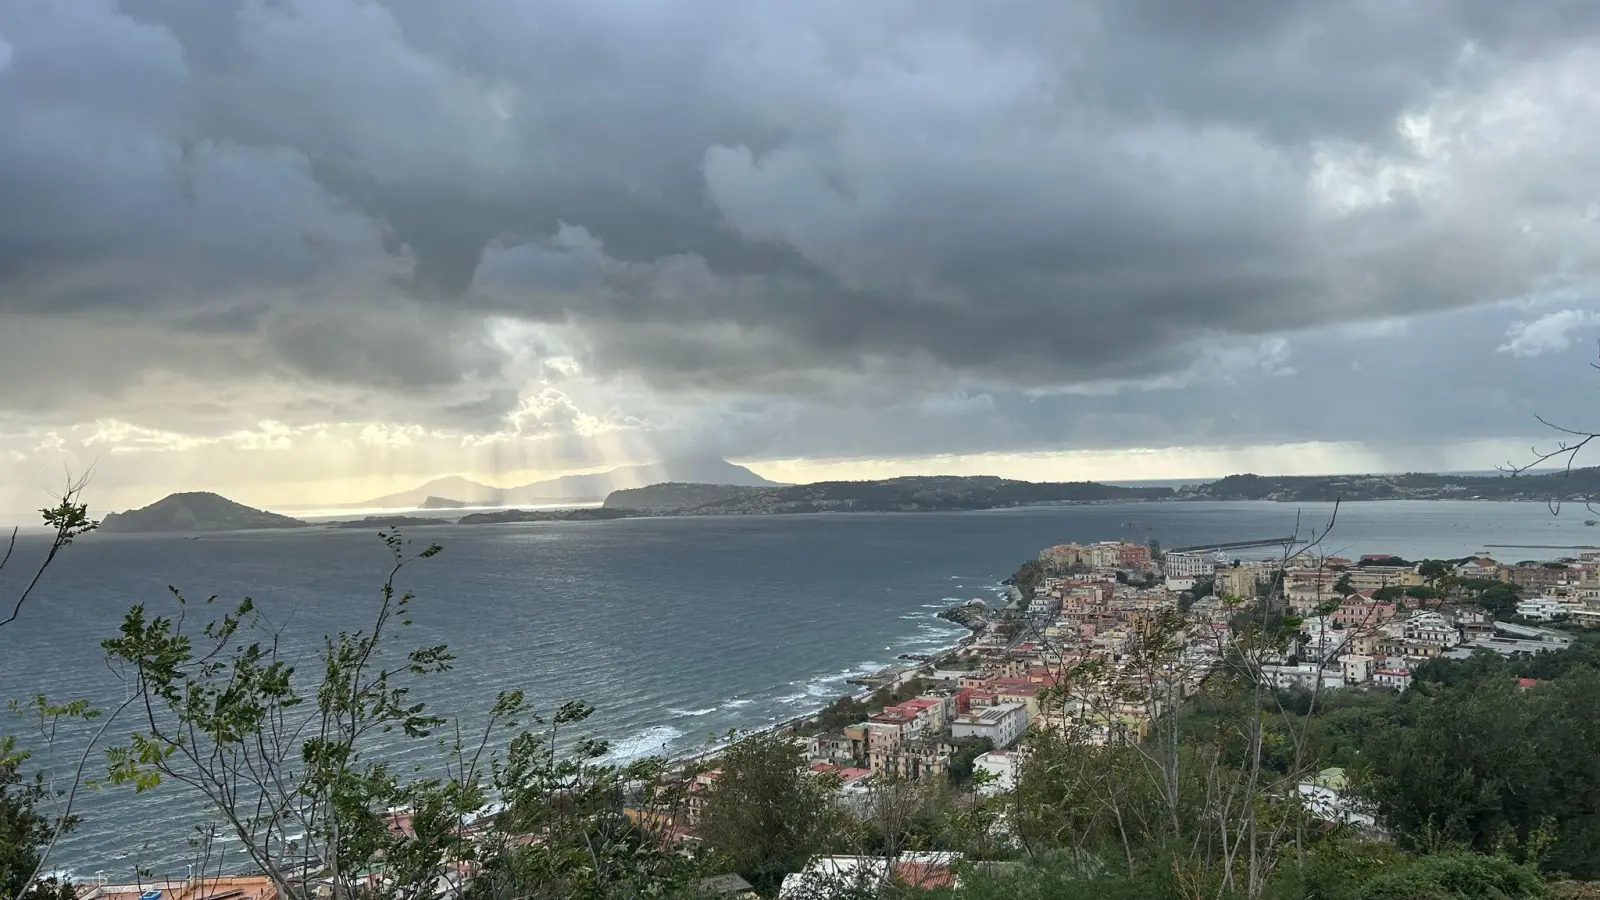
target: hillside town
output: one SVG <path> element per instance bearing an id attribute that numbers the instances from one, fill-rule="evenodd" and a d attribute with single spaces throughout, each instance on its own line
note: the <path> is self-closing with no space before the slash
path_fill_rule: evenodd
<path id="1" fill-rule="evenodd" d="M 977 599 L 940 615 L 974 629 L 960 645 L 923 663 L 890 668 L 865 681 L 886 702 L 854 723 L 817 729 L 830 715 L 807 718 L 789 727 L 805 745 L 813 772 L 837 778 L 840 803 L 862 808 L 874 779 L 944 778 L 970 766 L 976 791 L 993 796 L 1013 787 L 1029 729 L 1055 729 L 1092 744 L 1138 742 L 1154 721 L 1196 694 L 1235 643 L 1237 632 L 1265 614 L 1299 626 L 1286 646 L 1253 648 L 1247 673 L 1273 689 L 1313 691 L 1405 691 L 1414 665 L 1433 658 L 1466 658 L 1481 650 L 1507 656 L 1561 650 L 1572 644 L 1572 633 L 1540 623 L 1600 624 L 1600 551 L 1553 562 L 1502 563 L 1484 555 L 1449 561 L 1409 561 L 1383 552 L 1352 558 L 1303 554 L 1240 560 L 1219 552 L 1171 552 L 1129 541 L 1105 541 L 1047 547 L 1019 570 L 996 607 Z M 1343 801 L 1341 770 L 1328 769 L 1298 786 L 1305 803 L 1325 819 L 1372 826 L 1372 817 Z M 714 766 L 694 775 L 691 798 L 709 793 L 720 772 Z M 1164 628 L 1172 639 L 1163 657 L 1152 655 L 1153 631 Z M 692 840 L 698 805 L 692 800 L 683 838 Z M 847 698 L 831 708 L 857 706 Z"/>

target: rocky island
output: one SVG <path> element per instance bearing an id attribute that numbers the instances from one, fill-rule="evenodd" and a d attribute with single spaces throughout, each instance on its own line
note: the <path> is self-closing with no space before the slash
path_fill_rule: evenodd
<path id="1" fill-rule="evenodd" d="M 418 506 L 419 509 L 428 510 L 457 509 L 472 507 L 473 503 L 430 495 L 423 500 Z"/>
<path id="2" fill-rule="evenodd" d="M 309 524 L 301 520 L 245 506 L 211 492 L 186 492 L 172 494 L 149 506 L 121 513 L 108 513 L 99 526 L 100 531 L 118 533 L 184 533 L 293 528 L 305 527 Z"/>

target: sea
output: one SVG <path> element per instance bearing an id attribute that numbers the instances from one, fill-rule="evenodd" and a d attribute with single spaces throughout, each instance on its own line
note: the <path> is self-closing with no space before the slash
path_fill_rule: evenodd
<path id="1" fill-rule="evenodd" d="M 934 614 L 969 598 L 994 599 L 1007 575 L 1043 547 L 1064 541 L 1155 540 L 1167 548 L 1324 532 L 1334 517 L 1330 505 L 1258 502 L 1153 502 L 940 513 L 694 517 L 530 524 L 418 527 L 404 531 L 414 551 L 436 542 L 444 551 L 403 569 L 399 587 L 414 592 L 412 625 L 393 634 L 396 648 L 447 643 L 458 656 L 452 672 L 426 680 L 418 696 L 471 727 L 501 690 L 521 689 L 541 710 L 579 699 L 598 707 L 587 729 L 611 742 L 612 759 L 695 752 L 738 730 L 758 728 L 810 712 L 855 689 L 849 680 L 955 642 L 964 632 Z M 61 555 L 15 622 L 0 629 L 0 698 L 82 699 L 109 709 L 127 690 L 99 649 L 132 604 L 143 604 L 151 615 L 177 612 L 169 585 L 190 598 L 190 617 L 207 596 L 225 605 L 250 596 L 306 673 L 314 672 L 321 636 L 369 624 L 390 559 L 375 529 L 313 528 L 186 537 L 89 534 Z M 1583 526 L 1586 510 L 1525 503 L 1387 501 L 1343 504 L 1319 550 L 1338 554 L 1387 553 L 1408 557 L 1459 557 L 1484 551 L 1502 559 L 1544 559 L 1577 552 L 1560 548 L 1600 543 L 1600 530 Z M 195 854 L 189 839 L 210 819 L 191 793 L 175 783 L 138 794 L 124 786 L 92 785 L 75 802 L 83 823 L 59 844 L 50 865 L 86 877 L 128 878 L 137 869 L 182 875 Z M 23 717 L 0 726 L 36 752 L 33 760 L 67 786 L 85 738 L 84 728 L 64 728 L 52 745 Z M 397 763 L 427 770 L 441 759 L 436 742 L 398 740 L 378 750 Z M 0 598 L 10 598 L 42 545 L 26 534 L 11 565 L 0 571 Z M 246 863 L 225 841 L 208 862 L 225 870 Z M 106 740 L 124 739 L 137 723 L 131 717 L 114 722 Z M 90 755 L 87 776 L 103 779 L 103 757 Z"/>

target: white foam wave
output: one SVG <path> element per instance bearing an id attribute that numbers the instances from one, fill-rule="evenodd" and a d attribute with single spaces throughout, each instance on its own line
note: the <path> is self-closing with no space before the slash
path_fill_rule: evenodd
<path id="1" fill-rule="evenodd" d="M 755 701 L 749 698 L 731 700 L 722 705 L 722 709 L 729 709 L 740 708 L 749 705 Z"/>
<path id="2" fill-rule="evenodd" d="M 677 716 L 694 717 L 703 716 L 715 712 L 719 707 L 710 707 L 698 710 L 689 710 L 674 708 L 670 708 L 668 712 Z"/>
<path id="3" fill-rule="evenodd" d="M 646 756 L 663 752 L 667 744 L 684 734 L 682 730 L 669 726 L 654 726 L 636 734 L 612 743 L 609 751 L 604 757 L 607 762 L 628 762 Z"/>

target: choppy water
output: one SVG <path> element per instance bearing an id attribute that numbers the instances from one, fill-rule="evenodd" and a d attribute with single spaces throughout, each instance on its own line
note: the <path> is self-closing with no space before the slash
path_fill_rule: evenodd
<path id="1" fill-rule="evenodd" d="M 454 672 L 431 685 L 426 696 L 442 710 L 473 717 L 502 689 L 523 688 L 545 708 L 578 697 L 601 707 L 592 725 L 623 755 L 691 750 L 731 728 L 756 727 L 808 711 L 849 690 L 848 678 L 894 662 L 896 655 L 949 645 L 962 631 L 932 616 L 953 601 L 991 596 L 1019 562 L 1050 542 L 1156 538 L 1166 547 L 1288 534 L 1302 509 L 1304 525 L 1326 521 L 1327 507 L 1258 503 L 1153 503 L 940 514 L 872 514 L 659 519 L 414 529 L 416 543 L 441 542 L 445 553 L 412 569 L 403 584 L 419 593 L 410 643 L 447 643 L 461 655 Z M 166 610 L 168 583 L 194 598 L 250 596 L 286 629 L 286 642 L 310 659 L 319 635 L 368 622 L 387 557 L 374 533 L 317 529 L 201 538 L 94 535 L 71 548 L 18 622 L 0 630 L 0 699 L 47 692 L 52 699 L 84 698 L 107 705 L 122 691 L 97 648 L 132 602 Z M 1581 508 L 1554 518 L 1542 504 L 1387 503 L 1346 504 L 1328 550 L 1426 556 L 1462 556 L 1494 543 L 1600 544 L 1600 529 L 1583 527 Z M 134 863 L 162 872 L 183 871 L 191 825 L 202 820 L 193 803 L 174 785 L 143 795 L 108 787 L 82 798 L 83 826 L 60 847 L 53 863 L 86 874 L 128 875 Z M 1548 557 L 1557 551 L 1501 550 L 1500 558 Z M 423 763 L 433 751 L 424 743 L 404 756 Z M 15 570 L 0 577 L 0 598 L 14 582 Z"/>

